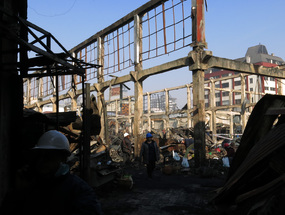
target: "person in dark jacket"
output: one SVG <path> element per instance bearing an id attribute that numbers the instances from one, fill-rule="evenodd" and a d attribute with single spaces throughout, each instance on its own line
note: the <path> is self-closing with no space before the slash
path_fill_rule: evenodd
<path id="1" fill-rule="evenodd" d="M 226 151 L 226 158 L 227 156 L 229 160 L 229 164 L 231 165 L 234 157 L 235 155 L 235 151 L 233 147 L 228 143 L 226 143 L 225 142 L 224 147 Z"/>
<path id="2" fill-rule="evenodd" d="M 160 154 L 159 149 L 157 143 L 151 138 L 153 137 L 151 133 L 147 133 L 146 137 L 146 141 L 142 143 L 140 154 L 140 160 L 144 162 L 143 163 L 147 165 L 147 174 L 149 178 L 152 178 L 152 174 L 155 168 L 156 161 L 158 161 L 160 157 Z"/>
<path id="3" fill-rule="evenodd" d="M 66 163 L 66 159 L 70 154 L 69 147 L 69 143 L 66 137 L 62 133 L 52 130 L 43 134 L 40 138 L 37 144 L 32 150 L 31 155 L 32 157 L 30 166 L 27 167 L 18 173 L 18 180 L 17 187 L 9 192 L 7 194 L 2 203 L 0 210 L 0 215 L 20 215 L 25 214 L 34 215 L 38 214 L 45 215 L 103 215 L 101 206 L 93 189 L 83 180 L 77 176 L 70 174 L 68 165 Z"/>
<path id="4" fill-rule="evenodd" d="M 124 133 L 124 137 L 122 143 L 122 150 L 124 154 L 124 161 L 127 162 L 132 160 L 133 153 L 131 140 L 130 139 L 130 135 L 128 133 Z"/>

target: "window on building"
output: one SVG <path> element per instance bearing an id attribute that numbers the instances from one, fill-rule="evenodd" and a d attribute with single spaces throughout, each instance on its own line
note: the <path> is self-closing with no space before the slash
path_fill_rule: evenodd
<path id="1" fill-rule="evenodd" d="M 207 93 L 205 96 L 205 99 L 208 99 L 209 97 L 209 95 Z"/>
<path id="2" fill-rule="evenodd" d="M 209 103 L 205 103 L 205 108 L 208 108 L 209 107 Z"/>
<path id="3" fill-rule="evenodd" d="M 222 95 L 225 96 L 229 96 L 229 92 L 227 91 L 225 92 L 223 92 Z"/>
<path id="4" fill-rule="evenodd" d="M 230 75 L 228 74 L 222 74 L 222 77 L 226 77 Z"/>
<path id="5" fill-rule="evenodd" d="M 250 78 L 250 83 L 253 83 L 253 78 Z"/>
<path id="6" fill-rule="evenodd" d="M 223 105 L 229 105 L 229 100 L 224 100 L 223 103 Z"/>
<path id="7" fill-rule="evenodd" d="M 253 88 L 250 88 L 251 93 L 253 90 Z"/>
<path id="8" fill-rule="evenodd" d="M 222 104 L 220 102 L 216 102 L 216 106 L 220 106 Z"/>
<path id="9" fill-rule="evenodd" d="M 222 88 L 228 88 L 229 87 L 229 83 L 223 83 L 222 86 Z"/>
<path id="10" fill-rule="evenodd" d="M 220 84 L 215 84 L 215 88 L 220 88 Z"/>
<path id="11" fill-rule="evenodd" d="M 241 104 L 241 99 L 236 99 L 235 102 L 235 104 Z"/>
<path id="12" fill-rule="evenodd" d="M 235 95 L 241 95 L 241 92 L 235 92 Z"/>
<path id="13" fill-rule="evenodd" d="M 270 87 L 270 91 L 275 91 L 275 87 Z"/>
<path id="14" fill-rule="evenodd" d="M 215 97 L 218 98 L 220 97 L 220 92 L 216 93 L 215 92 Z"/>
<path id="15" fill-rule="evenodd" d="M 241 85 L 241 81 L 236 81 L 234 82 L 235 86 L 240 86 Z"/>
<path id="16" fill-rule="evenodd" d="M 268 77 L 264 77 L 264 80 L 268 80 Z"/>
<path id="17" fill-rule="evenodd" d="M 269 90 L 269 87 L 265 87 L 265 90 Z"/>
<path id="18" fill-rule="evenodd" d="M 274 81 L 276 80 L 272 77 L 270 77 L 270 81 Z"/>

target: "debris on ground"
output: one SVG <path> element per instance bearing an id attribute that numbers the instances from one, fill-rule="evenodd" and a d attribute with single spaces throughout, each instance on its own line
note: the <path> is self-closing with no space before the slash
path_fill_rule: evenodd
<path id="1" fill-rule="evenodd" d="M 219 190 L 217 194 L 213 199 L 213 202 L 223 215 L 229 214 L 233 215 L 244 214 L 250 215 L 261 214 L 285 214 L 285 207 L 284 203 L 285 199 L 285 158 L 284 160 L 285 148 L 285 97 L 276 95 L 265 95 L 256 105 L 251 114 L 237 150 L 231 166 L 230 166 L 226 182 Z"/>

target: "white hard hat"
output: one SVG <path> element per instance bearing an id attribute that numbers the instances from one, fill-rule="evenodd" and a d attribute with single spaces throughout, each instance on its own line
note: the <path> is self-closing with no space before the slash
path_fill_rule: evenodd
<path id="1" fill-rule="evenodd" d="M 130 135 L 128 133 L 124 133 L 124 137 L 126 137 Z"/>
<path id="2" fill-rule="evenodd" d="M 33 149 L 54 149 L 68 151 L 66 152 L 70 153 L 70 149 L 69 142 L 65 135 L 55 130 L 51 130 L 46 132 L 39 138 L 39 139 L 36 145 Z"/>

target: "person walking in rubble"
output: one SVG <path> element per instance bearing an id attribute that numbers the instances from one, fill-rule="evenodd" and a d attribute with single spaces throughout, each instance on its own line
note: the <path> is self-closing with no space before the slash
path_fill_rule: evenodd
<path id="1" fill-rule="evenodd" d="M 146 141 L 143 142 L 141 147 L 140 156 L 140 161 L 143 161 L 144 165 L 145 163 L 147 167 L 147 174 L 149 178 L 152 178 L 152 175 L 155 168 L 156 161 L 158 161 L 160 157 L 160 154 L 159 149 L 157 143 L 151 138 L 153 137 L 151 133 L 147 133 L 146 136 Z"/>
<path id="2" fill-rule="evenodd" d="M 229 164 L 231 165 L 234 157 L 235 155 L 235 149 L 229 144 L 231 143 L 226 143 L 224 144 L 224 148 L 226 151 L 226 158 L 227 156 L 229 160 Z"/>
<path id="3" fill-rule="evenodd" d="M 132 159 L 133 153 L 132 146 L 132 142 L 131 142 L 129 133 L 124 133 L 124 137 L 122 143 L 122 149 L 124 156 L 124 161 L 127 162 L 131 161 L 133 158 Z"/>
<path id="4" fill-rule="evenodd" d="M 0 210 L 0 215 L 18 215 L 22 214 L 37 215 L 54 215 L 58 214 L 63 215 L 70 215 L 74 214 L 82 215 L 88 214 L 93 215 L 102 214 L 101 204 L 98 200 L 94 191 L 86 182 L 77 176 L 70 174 L 69 167 L 66 163 L 67 158 L 70 154 L 69 143 L 68 139 L 61 133 L 55 130 L 50 130 L 42 135 L 35 146 L 31 151 L 31 162 L 29 166 L 20 172 L 17 180 L 21 182 L 21 186 L 10 192 L 6 196 L 3 201 Z"/>

